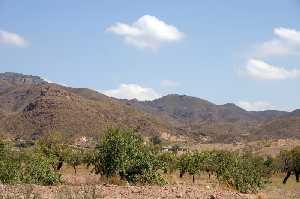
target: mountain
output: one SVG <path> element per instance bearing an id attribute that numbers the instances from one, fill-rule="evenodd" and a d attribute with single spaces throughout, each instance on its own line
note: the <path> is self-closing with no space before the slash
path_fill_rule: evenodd
<path id="1" fill-rule="evenodd" d="M 271 137 L 276 139 L 277 138 L 300 138 L 300 116 L 295 116 L 290 115 L 283 117 L 279 117 L 266 122 L 261 124 L 252 134 L 253 137 L 265 138 L 269 138 Z"/>
<path id="2" fill-rule="evenodd" d="M 236 142 L 266 138 L 300 138 L 300 113 L 299 109 L 292 112 L 288 112 L 272 110 L 264 111 L 247 111 L 232 103 L 217 105 L 206 100 L 190 96 L 173 94 L 162 97 L 153 101 L 121 100 L 109 97 L 90 89 L 84 88 L 73 88 L 47 82 L 40 77 L 13 73 L 1 73 L 0 78 L 0 135 L 6 134 L 10 137 L 35 138 L 45 133 L 57 131 L 62 133 L 71 139 L 86 136 L 97 138 L 109 127 L 124 127 L 137 129 L 144 136 L 148 137 L 159 134 L 163 139 L 182 141 L 207 142 Z"/>
<path id="3" fill-rule="evenodd" d="M 289 116 L 293 116 L 300 117 L 300 109 L 297 109 L 295 110 L 289 114 Z"/>
<path id="4" fill-rule="evenodd" d="M 136 129 L 145 136 L 151 136 L 157 134 L 167 137 L 169 136 L 178 137 L 176 132 L 171 125 L 166 122 L 162 123 L 151 115 L 131 107 L 120 101 L 88 89 L 76 89 L 48 83 L 38 77 L 11 73 L 5 73 L 0 75 L 0 80 L 1 84 L 0 91 L 0 113 L 2 116 L 0 120 L 0 132 L 12 135 L 16 137 L 33 138 L 37 137 L 47 132 L 59 131 L 71 138 L 81 136 L 86 136 L 97 137 L 108 127 L 115 126 L 132 128 Z"/>
<path id="5" fill-rule="evenodd" d="M 289 113 L 282 111 L 269 110 L 271 111 L 264 111 L 250 112 L 243 109 L 239 107 L 232 103 L 228 103 L 223 105 L 217 105 L 206 100 L 194 97 L 183 95 L 171 94 L 155 100 L 151 101 L 147 101 L 141 102 L 134 100 L 128 100 L 127 103 L 131 104 L 140 109 L 144 111 L 161 113 L 165 113 L 170 116 L 174 119 L 180 121 L 192 123 L 197 123 L 205 121 L 219 121 L 226 122 L 249 121 L 268 120 L 277 117 L 283 116 Z"/>
<path id="6" fill-rule="evenodd" d="M 168 121 L 178 128 L 182 129 L 188 135 L 200 140 L 211 140 L 221 142 L 230 142 L 245 139 L 258 139 L 266 135 L 272 137 L 273 132 L 278 137 L 275 131 L 267 131 L 268 127 L 263 125 L 275 120 L 287 117 L 290 113 L 282 111 L 271 110 L 263 111 L 247 111 L 239 107 L 232 103 L 228 103 L 223 105 L 217 105 L 206 100 L 194 97 L 183 95 L 172 94 L 152 101 L 146 101 L 142 102 L 135 100 L 126 100 L 127 103 L 142 111 L 144 111 L 162 118 Z M 254 132 L 261 132 L 264 131 L 263 134 Z M 294 134 L 300 131 L 291 133 Z"/>

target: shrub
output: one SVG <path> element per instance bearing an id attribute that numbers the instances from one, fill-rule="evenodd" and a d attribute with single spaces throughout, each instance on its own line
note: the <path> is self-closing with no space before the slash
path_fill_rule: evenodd
<path id="1" fill-rule="evenodd" d="M 156 135 L 152 137 L 151 136 L 150 140 L 153 145 L 159 145 L 163 142 L 162 141 L 159 135 Z"/>
<path id="2" fill-rule="evenodd" d="M 252 154 L 248 154 L 242 155 L 233 152 L 229 152 L 219 151 L 215 157 L 216 169 L 218 179 L 227 183 L 235 187 L 239 191 L 244 193 L 251 192 L 256 192 L 260 188 L 262 188 L 264 184 L 268 182 L 268 177 L 266 174 L 266 168 L 264 164 L 263 158 L 253 156 Z"/>
<path id="3" fill-rule="evenodd" d="M 179 158 L 179 160 L 177 164 L 177 167 L 180 173 L 180 177 L 183 177 L 184 174 L 189 171 L 189 169 L 191 162 L 191 154 L 189 153 L 185 154 L 182 154 Z"/>
<path id="4" fill-rule="evenodd" d="M 177 169 L 178 159 L 175 153 L 171 152 L 163 152 L 157 156 L 158 160 L 162 163 L 160 163 L 160 167 L 164 172 L 165 173 L 171 173 L 173 172 Z"/>
<path id="5" fill-rule="evenodd" d="M 64 161 L 65 163 L 66 156 L 68 151 L 67 150 L 68 147 L 64 140 L 65 140 L 61 134 L 57 132 L 53 132 L 45 135 L 38 140 L 36 149 L 38 153 L 42 153 L 45 157 L 48 157 L 51 162 L 52 165 L 55 170 L 59 170 L 62 168 Z"/>
<path id="6" fill-rule="evenodd" d="M 180 157 L 178 164 L 178 168 L 180 172 L 180 177 L 182 177 L 186 172 L 193 176 L 193 183 L 195 179 L 195 176 L 201 172 L 215 172 L 218 180 L 236 188 L 239 191 L 244 193 L 249 192 L 255 192 L 264 185 L 269 177 L 268 172 L 268 167 L 265 162 L 263 158 L 255 156 L 251 154 L 246 154 L 242 155 L 234 152 L 224 151 L 214 151 L 210 152 L 208 151 L 200 152 L 196 151 L 191 153 L 185 154 Z"/>
<path id="7" fill-rule="evenodd" d="M 156 157 L 152 151 L 148 146 L 145 146 L 143 140 L 140 136 L 136 135 L 134 131 L 129 129 L 109 129 L 102 138 L 99 144 L 96 148 L 94 162 L 93 160 L 94 169 L 95 173 L 104 175 L 108 177 L 116 176 L 120 176 L 122 180 L 126 180 L 132 183 L 140 183 L 144 184 L 147 183 L 151 184 L 154 183 L 159 184 L 157 182 L 159 174 L 157 171 L 159 167 L 159 163 Z"/>
<path id="8" fill-rule="evenodd" d="M 49 159 L 38 153 L 29 153 L 25 155 L 24 161 L 22 161 L 21 176 L 21 181 L 25 183 L 33 184 L 48 185 L 52 185 L 56 184 L 60 182 L 60 174 L 54 171 L 51 165 L 51 161 Z"/>
<path id="9" fill-rule="evenodd" d="M 0 182 L 6 184 L 25 183 L 45 185 L 50 185 L 57 184 L 60 180 L 60 175 L 54 171 L 48 158 L 41 155 L 42 154 L 35 153 L 31 151 L 21 152 L 14 150 L 5 144 L 0 142 Z"/>
<path id="10" fill-rule="evenodd" d="M 65 159 L 68 164 L 73 167 L 75 175 L 76 173 L 77 175 L 77 166 L 78 166 L 84 162 L 84 155 L 83 151 L 79 149 L 73 148 L 71 148 L 71 147 L 67 149 L 66 155 Z"/>
<path id="11" fill-rule="evenodd" d="M 12 153 L 10 146 L 6 143 L 2 141 L 0 141 L 0 182 L 6 184 L 12 184 L 18 182 L 19 182 L 20 174 L 18 171 L 20 171 L 20 167 L 21 165 L 19 160 L 17 156 Z"/>

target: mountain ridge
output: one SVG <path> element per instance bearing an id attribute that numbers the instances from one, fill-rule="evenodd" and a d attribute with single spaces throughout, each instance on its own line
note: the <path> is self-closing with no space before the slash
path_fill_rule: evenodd
<path id="1" fill-rule="evenodd" d="M 62 131 L 70 137 L 84 135 L 96 137 L 107 128 L 111 126 L 130 128 L 135 128 L 145 136 L 159 135 L 165 139 L 180 140 L 187 140 L 199 142 L 230 142 L 268 137 L 280 138 L 285 136 L 292 137 L 300 137 L 300 128 L 298 124 L 300 116 L 300 109 L 289 112 L 272 110 L 260 111 L 247 111 L 232 103 L 218 105 L 203 99 L 186 95 L 170 94 L 151 101 L 123 100 L 110 97 L 96 91 L 85 88 L 72 88 L 48 82 L 37 76 L 25 75 L 14 73 L 0 73 L 0 131 L 16 136 L 37 137 L 48 131 Z"/>

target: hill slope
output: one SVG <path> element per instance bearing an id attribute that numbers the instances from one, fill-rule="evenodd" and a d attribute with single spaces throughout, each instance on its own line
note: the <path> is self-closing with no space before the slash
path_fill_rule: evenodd
<path id="1" fill-rule="evenodd" d="M 23 75 L 8 73 L 0 76 L 1 85 L 5 85 L 0 88 L 0 114 L 4 115 L 0 121 L 0 125 L 1 131 L 11 135 L 30 138 L 35 137 L 47 132 L 59 131 L 70 137 L 77 137 L 83 135 L 97 137 L 108 127 L 114 126 L 123 127 L 128 127 L 136 129 L 144 135 L 149 136 L 156 134 L 172 135 L 177 135 L 171 126 L 166 123 L 162 123 L 149 114 L 137 110 L 129 106 L 124 103 L 88 89 L 78 89 L 68 88 L 54 84 L 50 84 L 40 79 L 36 81 L 36 76 L 31 81 L 29 76 L 19 77 Z"/>
<path id="2" fill-rule="evenodd" d="M 138 109 L 158 116 L 168 121 L 185 132 L 190 136 L 203 141 L 204 140 L 211 140 L 221 142 L 230 142 L 245 139 L 259 139 L 263 137 L 280 137 L 282 138 L 294 135 L 299 138 L 299 129 L 292 132 L 289 131 L 296 128 L 284 129 L 290 133 L 278 135 L 277 129 L 270 129 L 268 124 L 272 122 L 276 123 L 277 120 L 283 120 L 291 124 L 288 125 L 297 125 L 296 121 L 288 116 L 292 115 L 296 115 L 297 111 L 290 113 L 282 111 L 271 110 L 263 111 L 247 111 L 231 103 L 229 103 L 222 105 L 217 105 L 199 98 L 189 96 L 172 94 L 152 101 L 146 101 L 142 102 L 135 100 L 127 100 L 127 103 L 130 104 Z"/>
<path id="3" fill-rule="evenodd" d="M 299 110 L 288 112 L 271 110 L 254 112 L 247 111 L 231 103 L 218 105 L 199 98 L 182 95 L 168 95 L 152 101 L 122 100 L 111 98 L 92 90 L 84 88 L 72 88 L 46 82 L 39 77 L 12 73 L 1 73 L 0 78 L 0 134 L 8 134 L 15 137 L 21 137 L 34 138 L 46 132 L 59 131 L 72 138 L 84 135 L 88 136 L 97 137 L 108 127 L 128 127 L 136 129 L 145 136 L 160 135 L 164 138 L 173 140 L 184 139 L 193 140 L 199 142 L 228 142 L 258 139 L 265 137 L 272 138 L 282 138 L 295 137 L 300 138 L 300 117 Z"/>

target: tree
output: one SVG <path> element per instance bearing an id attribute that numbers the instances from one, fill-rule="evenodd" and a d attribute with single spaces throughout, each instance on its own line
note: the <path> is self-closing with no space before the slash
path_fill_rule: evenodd
<path id="1" fill-rule="evenodd" d="M 152 137 L 151 138 L 150 140 L 153 145 L 159 145 L 163 142 L 162 141 L 159 135 L 156 135 Z"/>
<path id="2" fill-rule="evenodd" d="M 61 175 L 52 168 L 51 164 L 51 160 L 46 157 L 42 154 L 34 152 L 29 152 L 22 154 L 22 159 L 23 159 L 21 167 L 21 181 L 24 183 L 34 184 L 45 185 L 54 185 L 60 182 L 61 181 L 60 179 Z"/>
<path id="3" fill-rule="evenodd" d="M 45 156 L 51 160 L 52 165 L 55 170 L 59 170 L 61 169 L 66 158 L 67 152 L 67 147 L 68 147 L 65 140 L 67 140 L 61 135 L 63 134 L 56 132 L 52 132 L 54 133 L 49 133 L 40 138 L 37 143 L 37 149 L 36 147 L 37 152 L 41 153 Z"/>
<path id="4" fill-rule="evenodd" d="M 282 172 L 286 172 L 286 176 L 283 181 L 284 185 L 285 184 L 292 173 L 294 173 L 296 177 L 296 181 L 299 182 L 300 170 L 300 146 L 299 146 L 297 147 L 296 147 L 290 151 L 281 151 L 278 157 L 277 158 L 277 162 L 279 167 Z"/>
<path id="5" fill-rule="evenodd" d="M 78 166 L 84 162 L 84 157 L 83 150 L 75 148 L 73 148 L 69 147 L 67 150 L 66 158 L 65 158 L 67 163 L 73 167 L 75 175 L 76 173 L 77 175 L 77 166 Z"/>
<path id="6" fill-rule="evenodd" d="M 60 175 L 52 167 L 50 160 L 42 154 L 32 150 L 18 151 L 14 150 L 8 145 L 0 141 L 0 182 L 6 184 L 25 183 L 45 185 L 52 185 L 56 184 L 60 182 Z"/>
<path id="7" fill-rule="evenodd" d="M 96 147 L 95 156 L 95 160 L 94 164 L 96 173 L 104 175 L 108 177 L 111 177 L 115 175 L 119 175 L 123 178 L 129 166 L 132 164 L 133 160 L 137 155 L 140 149 L 142 148 L 143 142 L 140 136 L 135 135 L 134 131 L 130 130 L 116 129 L 109 129 L 102 138 L 100 142 Z"/>
<path id="8" fill-rule="evenodd" d="M 161 168 L 164 172 L 165 173 L 171 173 L 175 171 L 177 169 L 178 159 L 175 153 L 171 152 L 164 152 L 158 155 L 158 159 L 161 163 Z"/>
<path id="9" fill-rule="evenodd" d="M 20 182 L 20 171 L 19 173 L 21 166 L 18 154 L 13 154 L 11 149 L 8 143 L 4 142 L 5 141 L 0 141 L 0 182 L 6 184 L 10 184 L 18 182 Z"/>
<path id="10" fill-rule="evenodd" d="M 102 138 L 100 142 L 96 147 L 94 161 L 93 160 L 94 169 L 95 173 L 104 175 L 107 177 L 120 176 L 122 180 L 126 180 L 133 183 L 156 183 L 160 181 L 160 175 L 156 172 L 159 168 L 159 164 L 155 155 L 149 147 L 144 145 L 143 139 L 139 136 L 133 130 L 129 129 L 109 129 Z"/>

